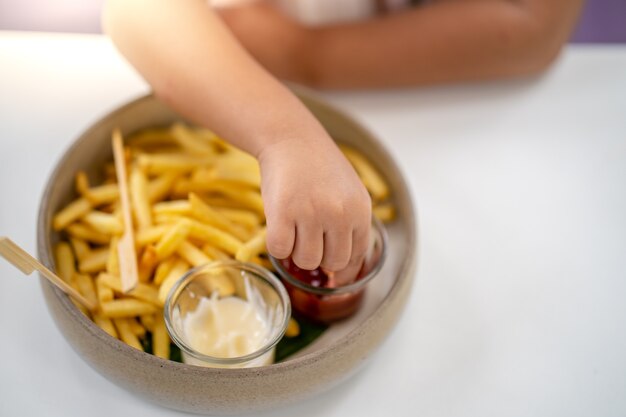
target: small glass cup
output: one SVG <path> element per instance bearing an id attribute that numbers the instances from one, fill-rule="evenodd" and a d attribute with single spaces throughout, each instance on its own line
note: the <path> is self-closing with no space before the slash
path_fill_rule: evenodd
<path id="1" fill-rule="evenodd" d="M 280 280 L 269 271 L 254 264 L 228 260 L 220 260 L 191 269 L 173 286 L 167 297 L 164 310 L 165 323 L 171 338 L 181 349 L 184 362 L 192 365 L 225 368 L 245 368 L 273 364 L 275 347 L 285 332 L 291 313 L 291 307 L 288 295 Z M 192 345 L 192 338 L 185 326 L 185 319 L 197 310 L 203 298 L 216 299 L 229 297 L 237 297 L 244 301 L 251 303 L 267 324 L 269 329 L 263 339 L 262 345 L 252 352 L 239 357 L 223 357 L 211 356 L 200 351 Z"/>
<path id="2" fill-rule="evenodd" d="M 316 277 L 326 277 L 325 273 L 319 268 L 313 271 L 305 271 L 295 267 L 291 259 L 280 260 L 270 256 L 271 261 L 286 288 L 290 298 L 293 310 L 299 314 L 313 321 L 328 324 L 351 316 L 357 312 L 361 306 L 367 285 L 378 273 L 382 267 L 387 254 L 388 241 L 386 230 L 380 221 L 373 219 L 370 237 L 373 241 L 359 273 L 354 282 L 343 286 L 327 287 L 322 284 L 323 280 L 318 280 L 317 285 L 312 285 L 296 277 L 290 270 L 296 269 L 301 273 L 312 274 Z"/>

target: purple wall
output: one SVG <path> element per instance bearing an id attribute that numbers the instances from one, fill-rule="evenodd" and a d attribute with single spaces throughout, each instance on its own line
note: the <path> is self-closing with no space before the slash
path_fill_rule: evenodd
<path id="1" fill-rule="evenodd" d="M 571 41 L 575 42 L 606 43 L 622 43 L 626 42 L 626 0 L 587 0 L 577 28 L 574 33 Z"/>
<path id="2" fill-rule="evenodd" d="M 27 30 L 100 33 L 99 15 L 101 6 L 104 0 L 0 0 L 0 30 Z M 573 42 L 612 43 L 617 42 L 626 43 L 626 0 L 587 0 L 581 19 L 572 39 Z"/>

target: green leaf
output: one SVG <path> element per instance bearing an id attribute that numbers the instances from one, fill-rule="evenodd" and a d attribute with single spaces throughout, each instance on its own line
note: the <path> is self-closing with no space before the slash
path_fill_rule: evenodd
<path id="1" fill-rule="evenodd" d="M 278 362 L 282 361 L 293 354 L 307 346 L 320 336 L 329 326 L 326 325 L 315 323 L 300 318 L 296 318 L 300 327 L 300 334 L 296 337 L 291 338 L 283 337 L 276 347 L 275 361 Z"/>

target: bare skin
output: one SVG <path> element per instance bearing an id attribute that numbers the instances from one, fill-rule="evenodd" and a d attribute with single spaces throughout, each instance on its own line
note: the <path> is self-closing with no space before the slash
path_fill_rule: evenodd
<path id="1" fill-rule="evenodd" d="M 263 69 L 241 46 L 222 21 L 203 0 L 108 0 L 103 15 L 103 26 L 119 50 L 151 85 L 155 93 L 181 114 L 199 124 L 210 128 L 232 143 L 255 156 L 261 164 L 262 191 L 268 227 L 267 242 L 269 252 L 277 258 L 291 257 L 300 268 L 311 269 L 321 266 L 331 271 L 340 271 L 360 265 L 367 247 L 371 216 L 371 200 L 355 172 L 324 129 L 295 96 Z"/>
<path id="2" fill-rule="evenodd" d="M 346 88 L 397 87 L 535 75 L 546 69 L 555 58 L 576 24 L 584 0 L 440 0 L 402 12 L 380 16 L 366 21 L 313 28 L 303 26 L 271 6 L 262 2 L 221 10 L 220 15 L 240 41 L 261 64 L 278 77 L 321 88 Z"/>

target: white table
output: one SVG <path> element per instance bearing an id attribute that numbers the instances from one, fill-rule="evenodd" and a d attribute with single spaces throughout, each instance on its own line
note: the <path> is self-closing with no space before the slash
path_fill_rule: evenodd
<path id="1" fill-rule="evenodd" d="M 404 317 L 372 361 L 361 373 L 329 394 L 266 415 L 287 416 L 563 416 L 626 416 L 626 47 L 569 47 L 553 69 L 539 80 L 399 91 L 323 94 L 332 102 L 356 116 L 387 143 L 410 181 L 420 215 L 420 245 L 418 279 Z M 65 147 L 90 124 L 116 106 L 147 91 L 147 87 L 103 37 L 1 33 L 0 46 L 0 234 L 9 235 L 32 252 L 35 248 L 35 223 L 38 201 L 46 178 Z M 162 416 L 178 414 L 138 399 L 104 379 L 84 363 L 69 347 L 49 318 L 35 277 L 25 278 L 7 264 L 0 261 L 0 416 Z"/>

